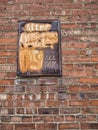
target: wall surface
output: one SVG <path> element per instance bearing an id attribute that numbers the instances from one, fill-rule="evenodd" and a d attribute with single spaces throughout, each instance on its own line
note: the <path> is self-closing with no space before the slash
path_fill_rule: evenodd
<path id="1" fill-rule="evenodd" d="M 89 130 L 98 129 L 98 0 L 0 0 L 0 130 Z M 63 72 L 62 77 L 53 77 L 25 78 L 21 78 L 16 76 L 17 69 L 17 65 L 16 61 L 17 57 L 18 33 L 18 20 L 44 20 L 46 19 L 56 19 L 60 20 L 61 24 L 61 35 L 62 43 L 61 41 L 62 51 L 62 70 Z"/>

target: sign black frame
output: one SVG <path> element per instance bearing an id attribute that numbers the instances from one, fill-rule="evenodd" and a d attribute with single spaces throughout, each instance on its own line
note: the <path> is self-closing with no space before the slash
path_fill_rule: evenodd
<path id="1" fill-rule="evenodd" d="M 20 22 L 19 20 L 18 35 L 18 40 L 17 55 L 17 76 L 28 77 L 33 77 L 44 76 L 49 77 L 47 76 L 51 77 L 49 76 L 55 77 L 62 76 L 62 62 L 61 47 L 61 34 L 60 25 L 60 21 L 58 20 L 21 20 Z M 46 56 L 49 52 L 50 55 L 52 53 L 56 55 L 56 67 L 52 68 L 51 69 L 51 65 L 50 63 L 50 68 L 48 67 L 46 67 L 46 69 L 44 64 L 42 70 L 38 72 L 36 71 L 28 71 L 24 73 L 21 72 L 19 60 L 19 42 L 20 36 L 23 31 L 23 27 L 28 23 L 38 23 L 47 24 L 45 23 L 51 24 L 51 29 L 49 30 L 50 32 L 53 31 L 57 31 L 58 35 L 58 42 L 55 46 L 53 50 L 51 49 L 50 51 L 50 48 L 45 49 L 44 52 Z M 46 57 L 43 61 L 47 63 L 48 61 Z M 53 60 L 50 59 L 51 62 L 51 64 Z"/>

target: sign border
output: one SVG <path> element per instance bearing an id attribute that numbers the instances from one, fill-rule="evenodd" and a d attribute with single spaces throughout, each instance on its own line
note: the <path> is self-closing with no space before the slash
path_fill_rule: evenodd
<path id="1" fill-rule="evenodd" d="M 39 76 L 48 77 L 57 77 L 62 76 L 62 62 L 61 47 L 61 34 L 60 25 L 60 21 L 58 20 L 22 20 L 17 23 L 19 23 L 18 30 L 18 40 L 17 55 L 17 76 L 24 77 L 41 77 Z M 58 26 L 57 31 L 58 29 L 58 49 L 59 47 L 58 54 L 58 58 L 59 62 L 58 60 L 59 69 L 59 73 L 58 74 L 52 73 L 54 74 L 50 73 L 52 74 L 47 73 L 45 74 L 42 73 L 38 74 L 40 73 L 36 74 L 37 73 L 34 74 L 33 72 L 29 72 L 23 73 L 20 71 L 19 64 L 19 39 L 20 33 L 23 31 L 21 29 L 23 24 L 30 23 L 32 22 L 35 23 L 46 23 L 55 24 L 55 22 L 56 22 Z"/>

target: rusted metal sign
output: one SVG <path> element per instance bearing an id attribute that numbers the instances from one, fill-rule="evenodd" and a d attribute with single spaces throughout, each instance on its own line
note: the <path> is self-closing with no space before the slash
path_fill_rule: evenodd
<path id="1" fill-rule="evenodd" d="M 19 30 L 18 49 L 18 55 L 17 75 L 20 76 L 61 76 L 61 52 L 60 39 L 61 41 L 60 32 L 60 22 L 57 20 L 47 20 L 43 21 L 37 20 L 39 21 L 35 21 L 31 20 L 33 21 L 19 21 Z"/>

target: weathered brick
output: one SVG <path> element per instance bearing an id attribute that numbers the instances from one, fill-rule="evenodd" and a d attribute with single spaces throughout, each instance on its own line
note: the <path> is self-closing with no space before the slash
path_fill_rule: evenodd
<path id="1" fill-rule="evenodd" d="M 79 114 L 80 113 L 80 109 L 78 108 L 66 108 L 62 107 L 61 109 L 60 107 L 60 114 Z"/>
<path id="2" fill-rule="evenodd" d="M 6 80 L 0 80 L 0 84 L 3 85 L 12 85 L 13 84 L 13 80 L 9 80 L 5 79 Z"/>
<path id="3" fill-rule="evenodd" d="M 24 114 L 24 108 L 16 108 L 16 113 L 19 114 Z"/>
<path id="4" fill-rule="evenodd" d="M 55 123 L 44 123 L 46 124 L 42 123 L 41 124 L 37 124 L 37 130 L 44 130 L 42 129 L 47 130 L 57 130 L 57 124 Z"/>
<path id="5" fill-rule="evenodd" d="M 11 117 L 9 116 L 2 116 L 1 118 L 1 122 L 10 122 L 11 121 Z"/>
<path id="6" fill-rule="evenodd" d="M 81 125 L 81 129 L 87 129 L 85 130 L 94 129 L 98 129 L 98 123 L 82 123 Z"/>
<path id="7" fill-rule="evenodd" d="M 87 121 L 90 122 L 96 122 L 97 120 L 96 115 L 87 115 Z"/>
<path id="8" fill-rule="evenodd" d="M 58 99 L 60 100 L 64 100 L 67 99 L 65 100 L 69 99 L 69 94 L 63 93 L 59 93 L 58 95 Z"/>
<path id="9" fill-rule="evenodd" d="M 12 78 L 16 77 L 16 73 L 14 72 L 7 72 L 7 77 Z"/>
<path id="10" fill-rule="evenodd" d="M 53 121 L 56 122 L 64 122 L 65 120 L 64 115 L 54 115 L 54 117 Z"/>
<path id="11" fill-rule="evenodd" d="M 43 122 L 43 116 L 33 116 L 33 122 Z"/>
<path id="12" fill-rule="evenodd" d="M 32 122 L 32 116 L 23 116 L 22 119 L 23 122 Z"/>
<path id="13" fill-rule="evenodd" d="M 92 15 L 93 13 L 93 11 L 89 10 L 74 10 L 73 13 L 73 15 L 77 15 L 81 16 L 86 15 Z"/>
<path id="14" fill-rule="evenodd" d="M 95 108 L 89 107 L 85 107 L 83 108 L 82 108 L 81 112 L 84 114 L 98 114 L 98 110 L 96 106 Z"/>
<path id="15" fill-rule="evenodd" d="M 6 100 L 7 98 L 7 94 L 0 94 L 0 100 Z"/>
<path id="16" fill-rule="evenodd" d="M 59 113 L 59 109 L 57 108 L 40 108 L 39 110 L 38 108 L 38 113 L 41 114 L 58 114 Z"/>
<path id="17" fill-rule="evenodd" d="M 30 124 L 32 123 L 28 124 L 16 124 L 15 126 L 15 130 L 28 130 L 26 129 L 30 130 L 33 129 L 31 130 L 35 130 L 35 124 Z"/>
<path id="18" fill-rule="evenodd" d="M 77 115 L 76 118 L 77 121 L 80 122 L 86 122 L 86 116 L 84 115 Z"/>
<path id="19" fill-rule="evenodd" d="M 26 114 L 35 114 L 33 113 L 37 114 L 36 113 L 35 111 L 37 111 L 33 109 L 32 111 L 32 107 L 30 110 L 30 108 L 26 108 Z"/>
<path id="20" fill-rule="evenodd" d="M 0 126 L 1 130 L 13 130 L 14 129 L 14 125 L 10 124 L 0 124 L 1 128 Z"/>
<path id="21" fill-rule="evenodd" d="M 1 109 L 1 115 L 4 116 L 8 115 L 8 109 Z"/>
<path id="22" fill-rule="evenodd" d="M 98 19 L 97 17 L 98 13 L 97 9 L 98 7 L 97 0 L 32 0 L 8 0 L 1 0 L 0 3 L 0 116 L 0 130 L 64 130 L 72 130 L 70 129 L 78 130 L 82 130 L 98 129 L 97 120 L 98 122 L 98 92 L 98 83 L 97 79 L 98 75 L 98 42 L 98 37 L 97 39 L 98 31 Z M 62 77 L 17 77 L 17 60 L 18 30 L 18 20 L 43 20 L 58 19 L 61 23 L 60 27 L 61 35 L 60 39 L 61 41 L 61 46 L 62 54 L 60 58 L 62 58 Z"/>
<path id="23" fill-rule="evenodd" d="M 11 116 L 11 121 L 14 122 L 21 122 L 22 121 L 22 117 L 16 116 L 12 117 Z"/>

